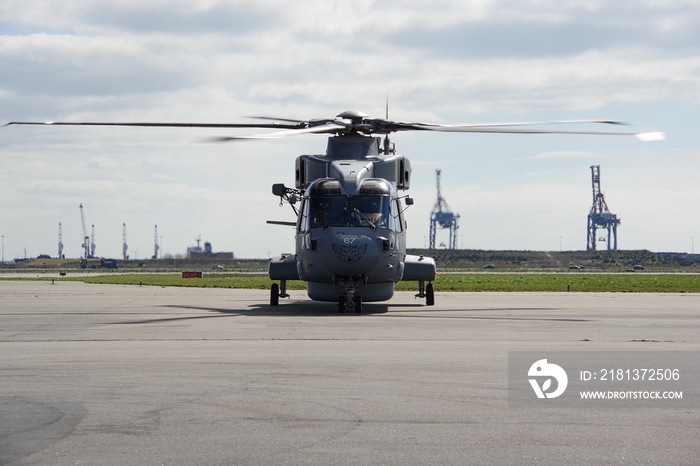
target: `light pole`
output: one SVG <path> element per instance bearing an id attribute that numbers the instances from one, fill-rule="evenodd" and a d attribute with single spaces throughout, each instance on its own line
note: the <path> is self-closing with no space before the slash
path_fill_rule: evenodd
<path id="1" fill-rule="evenodd" d="M 2 263 L 3 265 L 5 261 L 4 258 L 4 235 L 2 235 Z"/>

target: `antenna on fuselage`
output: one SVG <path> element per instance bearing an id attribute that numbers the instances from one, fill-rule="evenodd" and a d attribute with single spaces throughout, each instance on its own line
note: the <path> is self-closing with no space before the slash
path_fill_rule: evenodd
<path id="1" fill-rule="evenodd" d="M 391 154 L 395 154 L 395 146 L 390 142 L 389 133 L 388 131 L 385 135 L 384 142 L 383 153 L 386 155 Z M 387 93 L 385 115 L 386 120 L 389 121 L 389 98 Z"/>

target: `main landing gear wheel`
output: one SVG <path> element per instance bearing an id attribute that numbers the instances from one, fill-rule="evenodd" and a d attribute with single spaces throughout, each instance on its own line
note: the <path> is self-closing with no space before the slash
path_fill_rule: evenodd
<path id="1" fill-rule="evenodd" d="M 419 281 L 419 293 L 414 296 L 417 298 L 426 298 L 426 306 L 432 306 L 435 304 L 434 291 L 433 283 L 429 282 L 426 287 L 425 281 Z"/>
<path id="2" fill-rule="evenodd" d="M 344 313 L 345 311 L 347 299 L 344 297 L 339 297 L 338 306 L 338 312 L 340 313 Z"/>
<path id="3" fill-rule="evenodd" d="M 433 306 L 435 303 L 434 292 L 434 288 L 431 282 L 426 287 L 426 292 L 425 290 L 426 298 L 426 306 Z"/>
<path id="4" fill-rule="evenodd" d="M 271 285 L 270 294 L 270 305 L 273 306 L 278 306 L 279 302 L 279 286 L 276 282 Z"/>
<path id="5" fill-rule="evenodd" d="M 362 313 L 362 299 L 360 296 L 356 296 L 354 300 L 355 308 L 355 312 L 358 313 Z"/>

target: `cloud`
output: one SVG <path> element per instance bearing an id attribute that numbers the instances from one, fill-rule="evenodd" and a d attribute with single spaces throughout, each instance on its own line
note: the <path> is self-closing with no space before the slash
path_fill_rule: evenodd
<path id="1" fill-rule="evenodd" d="M 96 33 L 117 34 L 127 32 L 143 33 L 164 32 L 175 34 L 209 33 L 213 31 L 227 32 L 232 31 L 250 32 L 263 27 L 271 27 L 275 21 L 282 21 L 276 10 L 265 6 L 263 2 L 174 1 L 166 0 L 157 0 L 146 2 L 135 0 L 122 0 L 107 2 L 99 2 L 80 0 L 56 4 L 42 2 L 7 0 L 0 10 L 2 17 L 8 18 L 12 17 L 16 23 L 31 25 L 49 30 L 91 35 Z"/>

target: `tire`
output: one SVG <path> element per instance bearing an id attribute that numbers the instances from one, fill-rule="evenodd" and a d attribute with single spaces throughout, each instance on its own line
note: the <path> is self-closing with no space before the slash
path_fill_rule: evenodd
<path id="1" fill-rule="evenodd" d="M 355 304 L 355 312 L 358 313 L 362 313 L 362 299 L 360 296 L 356 296 L 354 300 Z"/>
<path id="2" fill-rule="evenodd" d="M 271 286 L 270 293 L 270 305 L 273 306 L 278 306 L 279 302 L 279 285 L 275 283 L 274 282 Z"/>
<path id="3" fill-rule="evenodd" d="M 433 306 L 435 303 L 434 292 L 434 288 L 431 282 L 426 287 L 426 306 Z"/>

